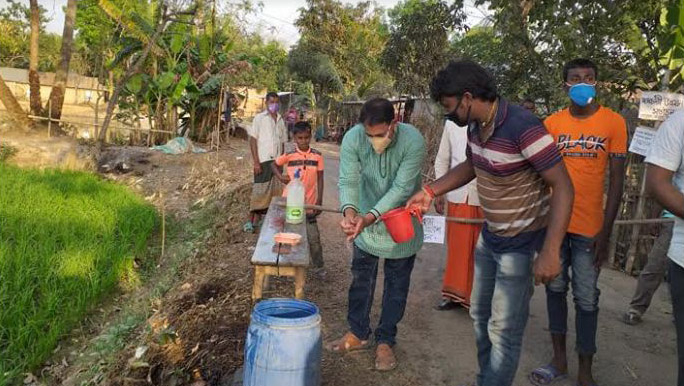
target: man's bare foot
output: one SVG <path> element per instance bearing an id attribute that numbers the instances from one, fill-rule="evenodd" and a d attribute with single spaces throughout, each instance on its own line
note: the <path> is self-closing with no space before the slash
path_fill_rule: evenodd
<path id="1" fill-rule="evenodd" d="M 344 353 L 361 350 L 368 348 L 369 342 L 368 340 L 362 340 L 358 338 L 351 332 L 347 332 L 344 336 L 339 339 L 326 344 L 325 347 L 328 351 L 336 352 L 340 353 Z"/>

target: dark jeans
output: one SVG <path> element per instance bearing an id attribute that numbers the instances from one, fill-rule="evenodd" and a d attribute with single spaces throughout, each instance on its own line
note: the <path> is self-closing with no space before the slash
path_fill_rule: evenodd
<path id="1" fill-rule="evenodd" d="M 576 349 L 579 354 L 594 354 L 596 350 L 596 336 L 598 315 L 599 291 L 597 284 L 600 271 L 594 267 L 595 252 L 593 239 L 576 234 L 567 233 L 561 247 L 561 274 L 546 286 L 549 327 L 551 334 L 566 334 L 568 313 L 567 304 L 567 295 L 569 284 L 572 283 L 572 289 L 576 312 Z"/>
<path id="2" fill-rule="evenodd" d="M 389 259 L 384 259 L 384 286 L 380 321 L 375 331 L 375 337 L 376 343 L 384 343 L 394 346 L 397 332 L 397 325 L 402 318 L 404 314 L 410 283 L 410 276 L 414 265 L 415 255 L 407 258 Z M 358 339 L 367 340 L 372 332 L 370 328 L 370 312 L 373 302 L 378 268 L 379 258 L 362 250 L 355 245 L 351 269 L 353 277 L 349 292 L 348 323 L 351 331 Z"/>
<path id="3" fill-rule="evenodd" d="M 673 223 L 663 225 L 660 233 L 649 253 L 647 263 L 641 272 L 639 276 L 635 293 L 630 304 L 630 310 L 642 315 L 650 305 L 652 298 L 663 279 L 668 266 L 668 261 L 667 254 L 672 236 L 673 228 Z"/>
<path id="4" fill-rule="evenodd" d="M 670 261 L 669 272 L 670 287 L 671 291 L 673 306 L 673 312 L 675 321 L 677 341 L 678 361 L 678 386 L 684 386 L 684 268 L 673 261 Z"/>

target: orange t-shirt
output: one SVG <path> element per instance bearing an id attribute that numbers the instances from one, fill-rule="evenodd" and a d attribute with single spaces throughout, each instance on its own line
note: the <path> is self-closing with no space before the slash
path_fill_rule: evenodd
<path id="1" fill-rule="evenodd" d="M 600 231 L 603 225 L 604 209 L 603 203 L 604 193 L 604 184 L 609 157 L 625 157 L 627 150 L 627 134 L 626 123 L 622 116 L 608 108 L 601 106 L 591 117 L 581 119 L 573 117 L 567 108 L 548 117 L 544 122 L 549 132 L 555 139 L 559 150 L 564 160 L 575 190 L 575 197 L 568 232 L 593 237 Z"/>
<path id="2" fill-rule="evenodd" d="M 318 172 L 324 170 L 324 163 L 322 154 L 317 150 L 310 148 L 307 152 L 300 151 L 295 145 L 295 150 L 286 153 L 280 156 L 275 160 L 275 164 L 279 166 L 286 165 L 286 171 L 291 181 L 294 180 L 295 173 L 297 169 L 301 169 L 300 177 L 304 185 L 305 191 L 305 204 L 316 205 L 317 203 L 318 191 L 317 187 L 318 183 Z M 284 188 L 283 197 L 287 197 L 287 187 Z"/>

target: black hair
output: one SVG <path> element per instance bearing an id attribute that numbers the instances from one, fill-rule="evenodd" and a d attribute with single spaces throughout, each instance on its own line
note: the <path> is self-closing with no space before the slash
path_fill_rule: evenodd
<path id="1" fill-rule="evenodd" d="M 461 97 L 464 93 L 469 92 L 476 98 L 486 101 L 494 101 L 498 95 L 496 85 L 494 79 L 485 68 L 474 62 L 466 59 L 462 60 L 452 61 L 433 78 L 430 87 L 430 92 L 432 99 L 438 102 L 444 97 Z"/>
<path id="2" fill-rule="evenodd" d="M 301 132 L 306 131 L 311 131 L 312 129 L 310 123 L 307 121 L 300 121 L 296 123 L 295 124 L 292 130 L 292 134 L 294 135 Z"/>
<path id="3" fill-rule="evenodd" d="M 389 124 L 395 119 L 395 113 L 393 105 L 389 100 L 382 98 L 375 98 L 367 101 L 363 104 L 359 117 L 359 122 L 368 125 L 374 125 L 384 123 Z"/>
<path id="4" fill-rule="evenodd" d="M 594 62 L 588 59 L 584 58 L 576 58 L 566 63 L 563 68 L 563 82 L 567 82 L 567 78 L 569 70 L 577 68 L 588 68 L 593 69 L 595 74 L 595 78 L 598 78 L 598 68 Z"/>
<path id="5" fill-rule="evenodd" d="M 278 94 L 275 92 L 268 92 L 265 99 L 268 100 L 270 98 L 279 98 Z"/>

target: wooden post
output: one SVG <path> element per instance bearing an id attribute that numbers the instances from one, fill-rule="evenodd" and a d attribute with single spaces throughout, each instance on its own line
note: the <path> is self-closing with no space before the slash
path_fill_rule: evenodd
<path id="1" fill-rule="evenodd" d="M 216 142 L 216 150 L 218 151 L 220 147 L 220 128 L 221 118 L 223 107 L 223 98 L 224 90 L 222 85 L 220 89 L 220 93 L 219 98 L 217 120 L 211 142 L 211 148 L 213 148 L 213 143 L 215 139 Z"/>
<path id="2" fill-rule="evenodd" d="M 630 245 L 626 257 L 625 271 L 629 274 L 632 274 L 633 266 L 635 261 L 639 235 L 641 228 L 640 224 L 633 224 L 632 231 L 630 238 Z M 645 203 L 645 197 L 646 181 L 645 174 L 646 172 L 644 163 L 644 168 L 642 172 L 638 199 L 634 218 L 639 219 L 643 218 L 643 215 Z"/>
<path id="3" fill-rule="evenodd" d="M 99 134 L 98 118 L 99 116 L 99 105 L 100 95 L 99 88 L 98 86 L 97 92 L 97 96 L 96 100 L 95 105 L 94 124 L 95 122 L 94 131 L 95 133 L 94 138 L 98 138 Z"/>
<path id="4" fill-rule="evenodd" d="M 51 126 L 52 118 L 51 99 L 48 99 L 48 139 L 51 135 Z"/>

